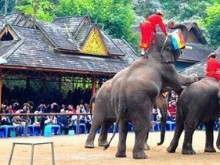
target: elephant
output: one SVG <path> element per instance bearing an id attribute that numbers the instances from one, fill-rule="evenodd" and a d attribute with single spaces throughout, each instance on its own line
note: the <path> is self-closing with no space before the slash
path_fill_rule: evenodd
<path id="1" fill-rule="evenodd" d="M 170 153 L 174 153 L 178 145 L 178 142 L 182 132 L 185 128 L 184 142 L 182 148 L 182 154 L 188 154 L 186 155 L 196 154 L 192 146 L 192 142 L 193 134 L 197 126 L 200 122 L 204 123 L 206 130 L 206 139 L 204 152 L 216 152 L 213 145 L 213 127 L 214 121 L 220 117 L 219 103 L 218 99 L 219 81 L 214 78 L 209 77 L 205 77 L 199 81 L 191 84 L 183 90 L 179 97 L 177 102 L 176 121 L 176 127 L 174 135 L 170 145 L 166 150 Z M 218 149 L 220 149 L 220 136 L 219 136 L 216 144 Z"/>
<path id="2" fill-rule="evenodd" d="M 126 157 L 126 139 L 128 130 L 127 129 L 128 122 L 131 122 L 134 130 L 135 136 L 135 144 L 133 148 L 133 159 L 143 159 L 148 158 L 144 151 L 145 141 L 147 134 L 150 128 L 151 115 L 151 111 L 155 103 L 158 96 L 162 91 L 173 90 L 177 93 L 181 90 L 183 85 L 188 85 L 196 81 L 197 81 L 197 77 L 190 77 L 182 75 L 177 72 L 175 68 L 174 63 L 178 58 L 181 53 L 181 49 L 174 50 L 170 37 L 163 34 L 164 33 L 159 32 L 155 34 L 154 41 L 151 46 L 149 55 L 148 59 L 144 58 L 141 60 L 133 62 L 126 72 L 118 78 L 112 83 L 111 98 L 111 104 L 115 112 L 117 119 L 116 121 L 119 125 L 119 140 L 117 150 L 116 157 Z M 186 26 L 182 24 L 175 24 L 172 22 L 168 22 L 168 27 L 172 29 L 179 29 L 182 33 L 186 42 L 188 34 L 188 31 Z M 107 149 L 110 144 L 111 140 L 105 147 Z"/>
<path id="3" fill-rule="evenodd" d="M 91 128 L 85 144 L 85 148 L 94 148 L 94 141 L 96 133 L 99 127 L 101 126 L 101 131 L 98 140 L 98 145 L 100 146 L 104 146 L 108 143 L 107 140 L 108 131 L 111 125 L 115 122 L 116 122 L 116 117 L 115 112 L 112 107 L 109 98 L 111 98 L 111 85 L 113 80 L 111 79 L 104 83 L 95 95 L 91 98 L 90 104 L 91 106 L 91 102 L 95 102 L 95 106 L 93 116 Z M 159 95 L 156 101 L 156 107 L 160 109 L 161 113 L 161 141 L 157 144 L 160 145 L 163 143 L 165 135 L 166 124 L 166 120 L 168 105 L 168 95 L 161 95 L 163 94 Z M 145 143 L 145 149 L 148 151 L 149 147 L 147 143 Z"/>
<path id="4" fill-rule="evenodd" d="M 102 85 L 97 92 L 97 93 L 91 98 L 90 103 L 91 106 L 91 102 L 95 101 L 94 113 L 93 115 L 91 128 L 85 144 L 85 148 L 94 148 L 94 141 L 96 133 L 99 127 L 101 126 L 101 130 L 98 141 L 98 145 L 100 146 L 104 146 L 107 144 L 107 140 L 108 130 L 112 124 L 116 121 L 116 116 L 114 111 L 111 105 L 110 99 L 111 97 L 111 90 L 112 82 L 116 80 L 119 77 L 126 72 L 127 68 L 125 68 L 116 74 L 112 79 L 108 80 L 103 84 Z"/>

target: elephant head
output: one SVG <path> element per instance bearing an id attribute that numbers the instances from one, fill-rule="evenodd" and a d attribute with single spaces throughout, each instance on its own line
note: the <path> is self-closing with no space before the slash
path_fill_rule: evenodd
<path id="1" fill-rule="evenodd" d="M 160 54 L 162 62 L 169 63 L 175 62 L 179 57 L 182 52 L 181 49 L 179 49 L 175 50 L 171 39 L 172 32 L 171 35 L 166 36 L 162 33 L 160 32 L 155 34 L 155 43 L 154 43 L 158 52 L 160 52 Z M 188 31 L 187 27 L 183 24 L 174 24 L 173 20 L 169 21 L 168 26 L 170 29 L 179 29 L 181 32 L 184 40 L 186 43 L 188 36 Z"/>

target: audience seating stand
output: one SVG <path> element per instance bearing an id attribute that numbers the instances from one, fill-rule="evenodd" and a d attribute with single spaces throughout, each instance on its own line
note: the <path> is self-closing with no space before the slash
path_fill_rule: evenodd
<path id="1" fill-rule="evenodd" d="M 39 136 L 40 134 L 40 126 L 34 125 L 28 125 L 28 134 L 30 134 L 30 136 Z"/>
<path id="2" fill-rule="evenodd" d="M 173 121 L 167 121 L 166 124 L 166 130 L 171 131 L 175 130 L 176 126 L 176 123 Z"/>
<path id="3" fill-rule="evenodd" d="M 9 131 L 14 131 L 15 134 L 15 127 L 11 125 L 1 125 L 0 127 L 4 135 L 2 136 L 5 137 L 9 137 Z"/>
<path id="4" fill-rule="evenodd" d="M 76 134 L 85 133 L 87 133 L 86 124 L 82 123 L 74 123 L 73 126 L 75 129 Z"/>
<path id="5" fill-rule="evenodd" d="M 54 135 L 58 135 L 62 132 L 61 131 L 60 125 L 56 125 L 51 124 L 47 125 L 46 125 L 44 129 L 44 136 L 50 137 L 50 136 Z"/>

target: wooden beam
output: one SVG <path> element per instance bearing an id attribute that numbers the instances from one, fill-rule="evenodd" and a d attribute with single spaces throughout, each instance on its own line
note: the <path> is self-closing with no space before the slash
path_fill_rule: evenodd
<path id="1" fill-rule="evenodd" d="M 96 92 L 96 77 L 94 76 L 92 76 L 92 97 Z"/>

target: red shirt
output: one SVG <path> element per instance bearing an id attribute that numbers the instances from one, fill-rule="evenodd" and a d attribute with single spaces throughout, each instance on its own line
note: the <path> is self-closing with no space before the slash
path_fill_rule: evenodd
<path id="1" fill-rule="evenodd" d="M 206 72 L 206 76 L 211 77 L 213 77 L 217 79 L 218 80 L 220 80 L 220 72 L 218 72 L 220 68 L 220 63 L 217 59 L 213 58 L 212 58 L 208 60 L 207 65 Z"/>
<path id="2" fill-rule="evenodd" d="M 154 39 L 154 34 L 156 31 L 156 25 L 160 25 L 159 26 L 164 33 L 166 33 L 166 28 L 164 24 L 161 16 L 157 14 L 153 14 L 149 16 L 146 20 L 146 21 L 140 24 L 141 39 L 139 45 L 139 47 L 144 49 L 147 50 L 150 46 L 152 42 Z"/>
<path id="3" fill-rule="evenodd" d="M 151 22 L 152 26 L 154 32 L 156 32 L 156 25 L 160 25 L 159 26 L 162 31 L 162 32 L 166 33 L 166 31 L 167 33 L 166 28 L 164 24 L 161 16 L 157 14 L 153 14 L 151 15 L 146 19 Z"/>

